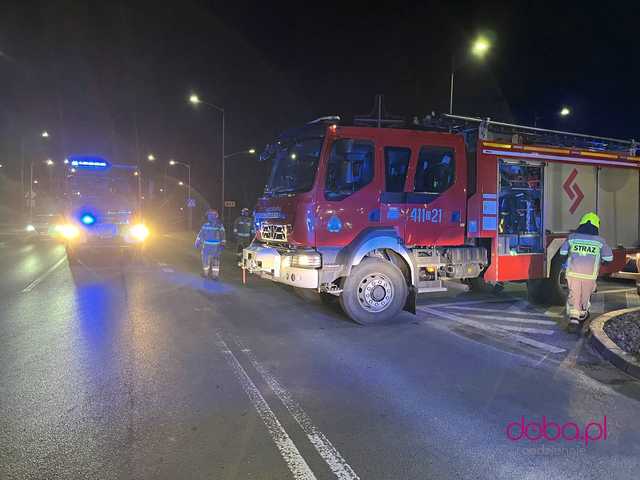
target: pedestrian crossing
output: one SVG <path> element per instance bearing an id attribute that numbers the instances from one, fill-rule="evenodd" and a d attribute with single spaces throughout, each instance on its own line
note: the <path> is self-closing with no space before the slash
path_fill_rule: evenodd
<path id="1" fill-rule="evenodd" d="M 539 307 L 531 304 L 521 297 L 506 297 L 500 298 L 488 298 L 481 300 L 463 300 L 420 304 L 417 309 L 422 321 L 427 323 L 436 321 L 450 329 L 468 327 L 474 331 L 506 342 L 522 344 L 548 354 L 561 355 L 572 349 L 578 338 L 565 332 L 564 307 L 556 306 L 549 308 Z M 591 311 L 592 318 L 606 312 L 623 308 L 640 306 L 640 299 L 635 288 L 611 288 L 602 290 L 593 295 Z"/>

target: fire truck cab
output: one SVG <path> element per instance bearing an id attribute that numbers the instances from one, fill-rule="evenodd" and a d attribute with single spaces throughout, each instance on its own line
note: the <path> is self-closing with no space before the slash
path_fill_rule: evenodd
<path id="1" fill-rule="evenodd" d="M 342 126 L 332 116 L 283 134 L 260 156 L 273 162 L 266 190 L 255 209 L 256 239 L 244 252 L 240 267 L 268 279 L 338 297 L 345 313 L 358 323 L 367 324 L 388 319 L 404 309 L 415 313 L 416 294 L 446 290 L 446 280 L 461 280 L 475 289 L 487 288 L 505 281 L 527 281 L 531 299 L 538 301 L 564 302 L 562 262 L 556 254 L 564 239 L 583 213 L 607 208 L 601 232 L 617 251 L 612 271 L 619 270 L 625 262 L 625 250 L 638 245 L 638 168 L 640 164 L 631 142 L 569 134 L 463 117 L 428 117 L 410 128 L 380 128 L 368 126 Z"/>

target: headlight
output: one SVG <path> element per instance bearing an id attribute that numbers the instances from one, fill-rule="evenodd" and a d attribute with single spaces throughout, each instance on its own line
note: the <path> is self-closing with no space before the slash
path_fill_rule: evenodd
<path id="1" fill-rule="evenodd" d="M 60 225 L 56 230 L 58 231 L 62 234 L 64 238 L 68 239 L 72 239 L 78 236 L 79 234 L 79 229 L 75 226 L 71 224 Z"/>
<path id="2" fill-rule="evenodd" d="M 130 233 L 136 240 L 140 241 L 143 241 L 148 237 L 149 233 L 149 231 L 147 227 L 143 224 L 138 224 L 131 227 Z"/>
<path id="3" fill-rule="evenodd" d="M 321 267 L 321 255 L 316 252 L 308 252 L 306 253 L 298 253 L 293 255 L 291 259 L 291 266 L 301 268 L 313 268 L 313 269 Z"/>
<path id="4" fill-rule="evenodd" d="M 31 224 L 30 224 L 26 226 L 25 230 L 28 232 L 34 232 L 36 231 L 35 227 Z"/>

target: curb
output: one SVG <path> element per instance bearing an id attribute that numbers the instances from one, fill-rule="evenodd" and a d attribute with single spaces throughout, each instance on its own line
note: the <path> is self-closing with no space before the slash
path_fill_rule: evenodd
<path id="1" fill-rule="evenodd" d="M 640 380 L 640 361 L 631 354 L 623 350 L 611 340 L 604 331 L 604 324 L 609 320 L 615 317 L 623 314 L 640 310 L 640 306 L 634 308 L 630 308 L 618 310 L 601 315 L 592 321 L 589 327 L 591 333 L 590 338 L 590 343 L 600 354 L 605 359 L 621 370 Z"/>

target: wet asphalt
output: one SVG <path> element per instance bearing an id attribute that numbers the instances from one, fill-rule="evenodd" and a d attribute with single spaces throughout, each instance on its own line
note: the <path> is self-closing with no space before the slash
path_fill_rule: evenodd
<path id="1" fill-rule="evenodd" d="M 528 307 L 520 285 L 496 295 L 478 295 L 458 290 L 419 301 L 428 308 L 415 316 L 405 313 L 391 323 L 365 328 L 348 321 L 337 308 L 297 294 L 289 288 L 252 278 L 243 286 L 232 255 L 225 255 L 221 281 L 213 282 L 199 278 L 198 258 L 189 236 L 175 234 L 154 239 L 141 262 L 110 252 L 84 256 L 70 265 L 60 244 L 33 239 L 10 239 L 0 244 L 0 479 L 82 478 L 325 479 L 530 478 L 633 478 L 640 463 L 640 384 L 600 359 L 583 338 L 564 333 L 557 311 Z M 508 439 L 506 430 L 510 422 L 541 420 L 543 416 L 551 423 L 584 425 L 607 420 L 607 439 L 535 441 Z M 470 320 L 475 315 L 500 317 L 504 315 L 543 320 L 546 333 L 525 334 L 562 352 L 553 353 L 534 342 L 522 343 L 516 333 L 481 328 Z M 603 282 L 602 311 L 625 307 L 631 302 L 627 284 Z M 566 437 L 576 436 L 570 425 Z M 453 314 L 457 305 L 469 306 Z"/>

